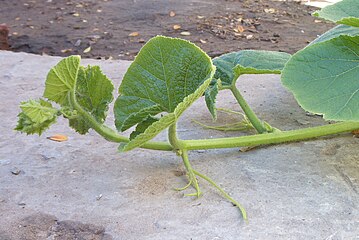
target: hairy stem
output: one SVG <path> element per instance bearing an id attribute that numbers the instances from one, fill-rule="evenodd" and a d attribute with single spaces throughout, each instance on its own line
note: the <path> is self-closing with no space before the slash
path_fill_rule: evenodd
<path id="1" fill-rule="evenodd" d="M 73 91 L 70 97 L 71 104 L 75 110 L 77 110 L 81 115 L 85 117 L 95 131 L 107 140 L 110 141 L 119 143 L 124 142 L 129 142 L 128 138 L 119 134 L 114 130 L 110 128 L 103 124 L 98 123 L 95 118 L 81 107 L 76 100 L 76 97 L 74 92 Z M 160 142 L 150 141 L 141 146 L 141 148 L 143 148 L 157 150 L 168 151 L 172 151 L 173 147 L 169 144 L 165 142 Z"/>
<path id="2" fill-rule="evenodd" d="M 223 196 L 231 202 L 236 206 L 238 207 L 241 212 L 242 216 L 244 220 L 247 220 L 247 214 L 245 210 L 240 203 L 239 203 L 234 199 L 230 196 L 219 186 L 210 178 L 205 175 L 202 174 L 195 170 L 192 171 L 198 176 L 205 180 L 212 185 L 219 191 L 223 194 Z"/>
<path id="3" fill-rule="evenodd" d="M 228 89 L 230 89 L 234 96 L 246 115 L 249 120 L 258 133 L 262 134 L 267 132 L 267 130 L 264 124 L 263 123 L 257 116 L 247 103 L 235 85 L 233 85 Z"/>
<path id="4" fill-rule="evenodd" d="M 194 140 L 182 140 L 181 145 L 188 150 L 212 149 L 219 148 L 231 148 L 247 146 L 253 146 L 267 144 L 276 144 L 280 143 L 298 141 L 320 137 L 330 135 L 353 131 L 359 129 L 359 122 L 343 122 L 333 124 L 296 130 L 276 132 L 265 134 L 247 136 L 227 138 L 208 139 Z"/>

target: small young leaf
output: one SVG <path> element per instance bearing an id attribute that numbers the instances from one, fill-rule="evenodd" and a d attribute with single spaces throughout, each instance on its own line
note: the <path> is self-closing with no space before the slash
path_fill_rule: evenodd
<path id="1" fill-rule="evenodd" d="M 19 113 L 18 118 L 18 123 L 15 130 L 23 132 L 29 134 L 37 134 L 41 135 L 49 126 L 56 122 L 57 117 L 59 112 L 58 110 L 52 107 L 51 103 L 50 103 L 41 99 L 39 100 L 30 100 L 26 102 L 22 102 L 20 105 L 22 112 Z"/>
<path id="2" fill-rule="evenodd" d="M 209 78 L 214 70 L 211 60 L 205 53 L 193 44 L 184 40 L 158 36 L 150 40 L 141 50 L 127 71 L 119 89 L 120 96 L 116 101 L 114 110 L 116 119 L 116 126 L 119 131 L 123 131 L 143 121 L 149 116 L 154 116 L 161 112 L 173 113 L 178 104 L 182 102 L 186 96 L 191 94 Z"/>
<path id="3" fill-rule="evenodd" d="M 343 0 L 339 2 L 332 5 L 330 5 L 318 11 L 314 12 L 314 14 L 313 15 L 339 24 L 343 24 L 352 26 L 357 27 L 359 27 L 359 1 L 357 0 Z"/>
<path id="4" fill-rule="evenodd" d="M 292 92 L 299 103 L 305 110 L 317 114 L 324 114 L 324 118 L 328 120 L 345 121 L 359 121 L 359 45 L 359 36 L 353 37 L 343 35 L 336 38 L 309 46 L 295 54 L 289 61 L 283 71 L 282 76 L 282 83 Z"/>
<path id="5" fill-rule="evenodd" d="M 339 25 L 335 27 L 326 32 L 310 43 L 309 45 L 312 45 L 317 43 L 326 41 L 337 37 L 342 35 L 355 36 L 359 36 L 359 28 L 346 25 Z"/>
<path id="6" fill-rule="evenodd" d="M 108 105 L 112 102 L 113 98 L 112 94 L 114 87 L 111 81 L 102 73 L 101 69 L 97 66 L 89 66 L 85 68 L 80 66 L 77 79 L 76 86 L 76 92 L 75 92 L 77 101 L 81 107 L 92 115 L 99 123 L 103 123 L 105 121 L 108 109 Z M 74 128 L 78 132 L 81 134 L 86 134 L 90 128 L 90 126 L 84 117 L 79 115 L 75 118 L 69 118 L 70 126 Z"/>
<path id="7" fill-rule="evenodd" d="M 45 85 L 46 85 L 45 90 L 43 96 L 48 99 L 53 101 L 63 106 L 67 106 L 69 99 L 69 93 L 74 90 L 74 85 L 75 85 L 80 65 L 80 56 L 70 56 L 62 60 L 54 67 L 48 73 Z"/>

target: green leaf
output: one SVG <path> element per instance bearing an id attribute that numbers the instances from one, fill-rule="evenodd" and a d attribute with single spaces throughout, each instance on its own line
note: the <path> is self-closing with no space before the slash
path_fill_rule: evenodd
<path id="1" fill-rule="evenodd" d="M 293 55 L 283 71 L 282 76 L 282 82 L 292 92 L 299 103 L 305 110 L 317 114 L 323 114 L 325 119 L 329 120 L 346 121 L 359 121 L 359 36 L 353 37 L 343 35 L 336 38 L 309 46 Z"/>
<path id="2" fill-rule="evenodd" d="M 150 116 L 154 116 L 162 112 L 173 113 L 179 103 L 183 101 L 185 97 L 193 93 L 211 76 L 214 69 L 211 60 L 205 53 L 192 43 L 184 40 L 159 36 L 152 39 L 143 47 L 134 61 L 130 66 L 126 73 L 119 89 L 120 95 L 116 101 L 114 110 L 116 121 L 116 126 L 119 131 L 123 131 L 143 121 Z"/>
<path id="3" fill-rule="evenodd" d="M 112 93 L 114 89 L 112 82 L 102 73 L 101 69 L 97 66 L 88 66 L 87 68 L 81 67 L 79 68 L 77 80 L 76 85 L 76 92 L 75 92 L 77 101 L 81 107 L 93 116 L 100 125 L 105 121 L 107 115 L 108 107 L 109 103 L 111 103 L 113 99 Z M 78 115 L 78 117 L 70 119 L 70 126 L 74 128 L 78 132 L 81 134 L 86 134 L 91 126 L 88 122 L 84 116 Z"/>
<path id="4" fill-rule="evenodd" d="M 339 24 L 343 24 L 352 26 L 357 27 L 359 27 L 359 1 L 357 0 L 344 0 L 339 2 L 332 5 L 330 5 L 318 11 L 314 12 L 314 14 L 313 15 Z"/>
<path id="5" fill-rule="evenodd" d="M 213 64 L 217 67 L 216 73 L 214 78 L 221 80 L 223 86 L 231 86 L 237 80 L 240 75 L 247 74 L 268 74 L 270 73 L 279 74 L 290 57 L 290 54 L 282 52 L 269 51 L 253 50 L 243 50 L 238 52 L 229 53 L 213 59 Z"/>
<path id="6" fill-rule="evenodd" d="M 70 56 L 62 60 L 54 67 L 48 73 L 45 85 L 46 85 L 44 94 L 43 95 L 44 97 L 57 103 L 63 106 L 67 105 L 69 101 L 69 94 L 73 91 L 75 86 L 79 68 L 80 66 L 80 56 Z"/>
<path id="7" fill-rule="evenodd" d="M 212 116 L 213 120 L 216 120 L 217 118 L 217 112 L 215 107 L 216 99 L 217 95 L 219 91 L 219 84 L 220 80 L 214 80 L 209 87 L 205 92 L 205 99 L 207 107 L 209 110 Z"/>
<path id="8" fill-rule="evenodd" d="M 358 36 L 359 34 L 359 28 L 346 25 L 339 25 L 335 27 L 326 32 L 310 43 L 309 45 L 312 45 L 317 43 L 326 41 L 337 37 L 343 35 L 354 36 Z"/>
<path id="9" fill-rule="evenodd" d="M 213 59 L 213 63 L 216 67 L 215 79 L 220 79 L 222 86 L 218 89 L 224 88 L 228 88 L 235 84 L 240 75 L 247 74 L 280 74 L 285 64 L 289 59 L 291 55 L 283 52 L 266 51 L 256 50 L 241 50 L 243 51 L 229 53 Z M 218 93 L 214 88 L 209 97 L 206 93 L 206 100 L 207 106 L 215 120 L 215 100 Z"/>
<path id="10" fill-rule="evenodd" d="M 160 119 L 156 118 L 150 116 L 142 122 L 137 125 L 135 131 L 133 131 L 130 135 L 130 140 L 134 139 L 134 138 L 140 134 L 141 134 L 151 125 L 155 122 L 159 120 Z"/>
<path id="11" fill-rule="evenodd" d="M 37 100 L 30 100 L 26 102 L 22 102 L 20 105 L 22 112 L 19 113 L 18 118 L 18 123 L 15 130 L 23 132 L 29 134 L 37 134 L 41 135 L 43 131 L 45 131 L 51 125 L 56 122 L 57 117 L 60 111 L 52 107 L 51 103 L 41 99 Z"/>
<path id="12" fill-rule="evenodd" d="M 128 151 L 141 146 L 145 143 L 153 138 L 166 128 L 178 121 L 180 116 L 195 100 L 202 96 L 205 91 L 208 87 L 213 77 L 215 69 L 213 71 L 210 75 L 196 91 L 185 98 L 183 102 L 179 103 L 173 112 L 168 114 L 156 121 L 152 124 L 141 134 L 140 134 L 128 143 L 120 146 L 119 151 L 123 152 Z"/>

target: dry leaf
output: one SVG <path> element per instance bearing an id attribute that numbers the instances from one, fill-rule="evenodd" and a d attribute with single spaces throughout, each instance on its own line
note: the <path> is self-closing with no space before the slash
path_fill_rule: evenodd
<path id="1" fill-rule="evenodd" d="M 264 9 L 264 12 L 267 13 L 274 13 L 277 11 L 273 8 L 267 8 L 269 9 Z"/>
<path id="2" fill-rule="evenodd" d="M 192 34 L 189 32 L 184 31 L 184 32 L 179 33 L 184 36 L 190 36 Z"/>
<path id="3" fill-rule="evenodd" d="M 352 133 L 354 136 L 355 137 L 359 138 L 359 129 L 357 130 L 352 131 Z"/>
<path id="4" fill-rule="evenodd" d="M 59 134 L 55 134 L 57 135 L 54 135 L 46 138 L 53 141 L 62 142 L 67 141 L 68 139 L 68 137 L 64 135 Z"/>
<path id="5" fill-rule="evenodd" d="M 173 29 L 176 30 L 182 29 L 181 28 L 181 26 L 176 24 L 177 25 L 173 25 Z"/>
<path id="6" fill-rule="evenodd" d="M 91 51 L 91 46 L 90 46 L 84 50 L 83 53 L 87 53 Z"/>
<path id="7" fill-rule="evenodd" d="M 170 17 L 174 17 L 176 15 L 175 11 L 170 11 L 169 14 Z"/>
<path id="8" fill-rule="evenodd" d="M 67 53 L 72 51 L 71 47 L 70 49 L 62 49 L 61 52 L 63 53 Z"/>
<path id="9" fill-rule="evenodd" d="M 207 43 L 207 41 L 200 39 L 200 42 L 203 44 Z"/>
<path id="10" fill-rule="evenodd" d="M 253 39 L 253 35 L 247 35 L 246 38 L 248 40 Z"/>
<path id="11" fill-rule="evenodd" d="M 254 149 L 258 147 L 259 146 L 250 146 L 246 147 L 241 147 L 239 151 L 242 152 L 247 152 Z"/>
<path id="12" fill-rule="evenodd" d="M 133 37 L 139 36 L 139 32 L 133 32 L 128 35 L 128 36 Z"/>
<path id="13" fill-rule="evenodd" d="M 244 32 L 244 30 L 245 30 L 243 26 L 239 25 L 238 24 L 237 31 L 240 33 Z"/>

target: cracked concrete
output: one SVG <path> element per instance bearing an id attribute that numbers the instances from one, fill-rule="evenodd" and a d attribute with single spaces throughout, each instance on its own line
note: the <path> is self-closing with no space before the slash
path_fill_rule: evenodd
<path id="1" fill-rule="evenodd" d="M 117 153 L 117 144 L 107 142 L 94 132 L 82 137 L 67 127 L 66 119 L 60 119 L 57 124 L 41 136 L 28 136 L 13 131 L 19 110 L 18 105 L 20 101 L 41 96 L 47 71 L 61 58 L 0 51 L 0 111 L 2 119 L 0 145 L 0 240 L 31 239 L 266 239 L 359 239 L 359 139 L 346 134 L 333 138 L 323 138 L 311 141 L 263 147 L 240 153 L 237 149 L 225 149 L 190 152 L 193 167 L 211 177 L 244 206 L 248 212 L 249 222 L 245 223 L 241 220 L 239 211 L 204 182 L 199 180 L 204 196 L 199 199 L 192 199 L 172 190 L 185 184 L 180 158 L 169 152 L 159 152 L 141 149 L 121 154 Z M 320 125 L 325 123 L 320 117 L 306 115 L 293 98 L 280 84 L 279 77 L 274 75 L 242 77 L 238 83 L 248 101 L 261 118 L 284 130 Z M 208 124 L 213 124 L 202 98 L 184 114 L 179 125 L 181 139 L 234 136 L 240 133 L 205 130 L 190 120 L 195 119 Z M 117 87 L 130 61 L 107 61 L 83 60 L 83 64 L 99 64 Z M 218 106 L 239 110 L 234 98 L 227 92 L 220 92 Z M 49 141 L 46 137 L 56 133 L 68 135 L 70 140 L 61 143 Z M 236 121 L 235 117 L 220 113 L 218 122 L 225 123 Z M 107 124 L 113 125 L 112 111 Z M 167 139 L 164 132 L 157 139 Z"/>

